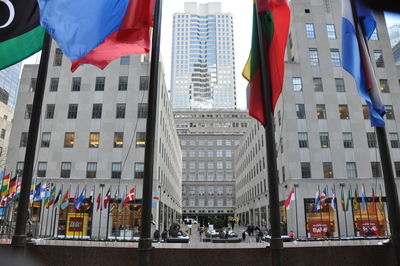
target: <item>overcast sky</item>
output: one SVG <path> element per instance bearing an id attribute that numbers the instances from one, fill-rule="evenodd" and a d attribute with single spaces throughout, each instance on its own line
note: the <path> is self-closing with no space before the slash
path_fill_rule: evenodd
<path id="1" fill-rule="evenodd" d="M 252 6 L 252 0 L 220 0 L 223 13 L 231 13 L 233 16 L 234 36 L 236 75 L 236 86 L 238 103 L 238 107 L 242 109 L 245 108 L 246 98 L 245 89 L 247 85 L 247 81 L 242 78 L 241 73 L 250 50 L 251 38 Z M 171 51 L 172 39 L 172 24 L 173 14 L 185 11 L 184 10 L 184 4 L 188 0 L 168 0 L 163 2 L 161 37 L 161 54 L 163 59 L 165 70 L 165 76 L 168 88 L 170 88 Z M 400 24 L 400 15 L 398 14 L 388 13 L 386 16 L 388 26 L 395 24 Z M 33 56 L 25 62 L 32 63 L 38 63 L 40 57 L 36 56 Z M 213 1 L 205 0 L 198 0 L 197 3 L 207 3 Z"/>

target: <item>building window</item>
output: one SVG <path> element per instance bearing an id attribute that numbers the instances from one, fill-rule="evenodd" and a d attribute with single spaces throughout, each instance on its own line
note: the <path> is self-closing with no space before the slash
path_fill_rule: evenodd
<path id="1" fill-rule="evenodd" d="M 95 90 L 96 91 L 104 91 L 105 85 L 105 77 L 96 77 Z"/>
<path id="2" fill-rule="evenodd" d="M 80 91 L 81 85 L 81 77 L 73 77 L 72 80 L 71 91 Z"/>
<path id="3" fill-rule="evenodd" d="M 125 91 L 127 90 L 128 82 L 128 76 L 120 76 L 119 79 L 118 90 L 121 91 Z"/>
<path id="4" fill-rule="evenodd" d="M 28 138 L 28 132 L 22 132 L 21 134 L 20 143 L 20 147 L 26 147 Z"/>
<path id="5" fill-rule="evenodd" d="M 329 133 L 327 132 L 320 132 L 320 140 L 321 148 L 329 148 L 330 146 Z"/>
<path id="6" fill-rule="evenodd" d="M 399 139 L 398 133 L 389 133 L 389 137 L 392 149 L 393 148 L 400 148 Z"/>
<path id="7" fill-rule="evenodd" d="M 97 148 L 99 147 L 99 143 L 100 133 L 98 132 L 91 132 L 89 136 L 89 148 Z"/>
<path id="8" fill-rule="evenodd" d="M 344 79 L 342 78 L 335 78 L 335 84 L 337 93 L 338 92 L 345 92 L 345 86 Z"/>
<path id="9" fill-rule="evenodd" d="M 69 104 L 67 118 L 70 119 L 76 119 L 77 117 L 78 108 L 78 104 Z"/>
<path id="10" fill-rule="evenodd" d="M 71 167 L 72 163 L 70 162 L 62 162 L 61 165 L 61 170 L 60 177 L 65 178 L 69 178 L 71 173 Z"/>
<path id="11" fill-rule="evenodd" d="M 3 139 L 4 139 L 6 134 L 6 130 L 5 129 L 1 129 L 0 138 Z"/>
<path id="12" fill-rule="evenodd" d="M 302 91 L 302 81 L 301 77 L 293 77 L 292 82 L 293 80 L 293 91 Z"/>
<path id="13" fill-rule="evenodd" d="M 217 169 L 223 169 L 223 161 L 217 161 Z"/>
<path id="14" fill-rule="evenodd" d="M 24 119 L 30 119 L 32 114 L 32 104 L 27 104 L 26 107 L 24 117 Z"/>
<path id="15" fill-rule="evenodd" d="M 395 169 L 395 173 L 396 177 L 400 177 L 400 162 L 394 162 Z"/>
<path id="16" fill-rule="evenodd" d="M 139 90 L 142 91 L 147 91 L 149 87 L 149 76 L 140 76 L 140 83 Z"/>
<path id="17" fill-rule="evenodd" d="M 323 91 L 323 87 L 322 80 L 321 78 L 313 78 L 313 84 L 315 93 L 316 92 L 321 92 Z"/>
<path id="18" fill-rule="evenodd" d="M 311 167 L 309 162 L 301 162 L 301 172 L 302 178 L 311 178 Z"/>
<path id="19" fill-rule="evenodd" d="M 382 50 L 374 50 L 374 56 L 376 63 L 376 67 L 382 68 L 385 67 L 384 62 Z"/>
<path id="20" fill-rule="evenodd" d="M 37 177 L 46 177 L 47 166 L 47 162 L 38 162 L 37 171 Z"/>
<path id="21" fill-rule="evenodd" d="M 339 51 L 338 49 L 330 49 L 331 59 L 331 65 L 335 67 L 340 67 L 341 65 L 341 63 Z"/>
<path id="22" fill-rule="evenodd" d="M 387 79 L 380 79 L 379 82 L 380 82 L 380 86 L 381 92 L 385 93 L 389 93 L 390 91 L 388 81 Z"/>
<path id="23" fill-rule="evenodd" d="M 346 162 L 346 167 L 347 177 L 351 179 L 359 177 L 357 176 L 357 172 L 356 163 L 354 162 Z"/>
<path id="24" fill-rule="evenodd" d="M 100 119 L 102 115 L 102 104 L 93 104 L 92 111 L 92 119 Z"/>
<path id="25" fill-rule="evenodd" d="M 42 134 L 41 143 L 41 147 L 49 147 L 50 145 L 51 136 L 51 132 L 43 132 Z"/>
<path id="26" fill-rule="evenodd" d="M 393 106 L 391 105 L 386 105 L 384 106 L 386 114 L 386 119 L 389 120 L 393 120 L 395 119 L 393 110 Z"/>
<path id="27" fill-rule="evenodd" d="M 122 132 L 114 132 L 114 148 L 122 148 L 123 146 L 123 137 L 124 133 Z"/>
<path id="28" fill-rule="evenodd" d="M 147 118 L 148 106 L 148 104 L 146 103 L 138 103 L 138 118 Z"/>
<path id="29" fill-rule="evenodd" d="M 310 62 L 311 66 L 319 66 L 319 61 L 318 50 L 315 48 L 310 48 L 309 51 Z"/>
<path id="30" fill-rule="evenodd" d="M 120 179 L 121 177 L 121 163 L 119 162 L 114 162 L 112 163 L 111 172 L 111 178 L 114 179 Z"/>
<path id="31" fill-rule="evenodd" d="M 368 147 L 371 148 L 375 148 L 377 147 L 377 143 L 376 136 L 375 132 L 367 132 L 367 139 Z"/>
<path id="32" fill-rule="evenodd" d="M 370 118 L 369 109 L 367 105 L 362 105 L 363 118 L 365 119 L 369 119 Z"/>
<path id="33" fill-rule="evenodd" d="M 378 178 L 376 177 L 382 177 L 381 167 L 380 162 L 371 162 L 371 165 L 372 177 Z"/>
<path id="34" fill-rule="evenodd" d="M 307 38 L 312 39 L 316 38 L 315 37 L 315 34 L 314 27 L 312 23 L 306 23 L 306 34 Z"/>
<path id="35" fill-rule="evenodd" d="M 298 134 L 299 148 L 308 148 L 308 136 L 306 132 L 299 132 Z"/>
<path id="36" fill-rule="evenodd" d="M 51 78 L 50 82 L 50 86 L 49 91 L 54 92 L 56 92 L 58 90 L 59 78 Z"/>
<path id="37" fill-rule="evenodd" d="M 333 24 L 327 24 L 326 27 L 328 39 L 334 39 L 338 38 L 336 36 L 335 25 Z"/>
<path id="38" fill-rule="evenodd" d="M 232 161 L 226 161 L 225 164 L 225 169 L 232 169 Z"/>
<path id="39" fill-rule="evenodd" d="M 37 78 L 31 78 L 30 89 L 29 87 L 29 92 L 35 92 L 37 85 Z"/>
<path id="40" fill-rule="evenodd" d="M 129 65 L 130 63 L 130 57 L 129 55 L 127 56 L 122 56 L 120 59 L 120 65 Z"/>
<path id="41" fill-rule="evenodd" d="M 75 133 L 70 132 L 66 132 L 68 133 L 65 133 L 64 143 L 64 147 L 68 148 L 72 148 L 74 145 L 74 141 Z"/>
<path id="42" fill-rule="evenodd" d="M 117 119 L 121 119 L 125 118 L 125 114 L 126 104 L 124 103 L 118 103 L 116 107 L 116 117 Z"/>
<path id="43" fill-rule="evenodd" d="M 144 163 L 137 163 L 136 161 L 135 166 L 135 179 L 143 179 L 144 177 Z"/>
<path id="44" fill-rule="evenodd" d="M 17 161 L 16 168 L 16 174 L 17 176 L 21 176 L 23 175 L 24 163 L 25 162 L 20 162 L 22 161 L 18 162 Z"/>
<path id="45" fill-rule="evenodd" d="M 344 148 L 353 148 L 353 144 L 352 133 L 350 132 L 346 132 L 342 134 L 344 146 Z"/>
<path id="46" fill-rule="evenodd" d="M 379 40 L 379 36 L 377 30 L 377 28 L 375 28 L 375 29 L 371 35 L 369 40 Z"/>
<path id="47" fill-rule="evenodd" d="M 350 119 L 348 107 L 347 105 L 339 105 L 339 113 L 340 119 Z"/>
<path id="48" fill-rule="evenodd" d="M 47 104 L 46 107 L 46 111 L 45 118 L 48 119 L 52 119 L 54 118 L 55 106 L 54 104 Z"/>
<path id="49" fill-rule="evenodd" d="M 316 105 L 317 117 L 319 119 L 326 119 L 326 115 L 325 104 L 318 104 Z"/>
<path id="50" fill-rule="evenodd" d="M 62 64 L 63 53 L 61 49 L 60 48 L 56 48 L 55 51 L 55 55 L 53 65 L 56 66 L 61 66 Z"/>
<path id="51" fill-rule="evenodd" d="M 146 133 L 144 132 L 137 132 L 136 135 L 136 147 L 145 147 L 146 139 Z"/>
<path id="52" fill-rule="evenodd" d="M 295 107 L 298 120 L 299 119 L 305 119 L 306 117 L 305 109 L 304 104 L 296 104 Z"/>
<path id="53" fill-rule="evenodd" d="M 95 162 L 88 162 L 87 165 L 86 178 L 96 178 L 97 167 L 97 163 Z"/>
<path id="54" fill-rule="evenodd" d="M 324 178 L 332 178 L 334 177 L 333 172 L 332 162 L 323 162 L 323 170 Z"/>

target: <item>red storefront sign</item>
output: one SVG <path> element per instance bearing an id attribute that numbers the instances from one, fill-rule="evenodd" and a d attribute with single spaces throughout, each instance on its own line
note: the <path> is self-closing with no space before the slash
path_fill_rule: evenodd
<path id="1" fill-rule="evenodd" d="M 376 220 L 361 220 L 361 227 L 360 224 L 360 219 L 358 222 L 359 228 L 361 228 L 360 236 L 374 236 L 378 235 L 378 221 Z"/>
<path id="2" fill-rule="evenodd" d="M 316 222 L 309 222 L 310 228 L 310 232 L 309 232 L 311 237 L 315 238 L 328 237 L 327 234 L 329 226 L 329 222 L 327 221 L 321 221 L 323 222 L 318 221 Z M 331 234 L 328 236 L 332 236 L 332 232 L 328 233 Z"/>
<path id="3" fill-rule="evenodd" d="M 83 221 L 84 221 L 83 217 L 70 217 L 69 224 L 69 226 L 68 231 L 75 232 L 82 232 L 83 230 Z"/>

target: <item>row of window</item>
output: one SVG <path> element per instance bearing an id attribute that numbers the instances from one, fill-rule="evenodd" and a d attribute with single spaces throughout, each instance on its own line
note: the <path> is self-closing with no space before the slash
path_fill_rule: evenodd
<path id="1" fill-rule="evenodd" d="M 233 181 L 233 174 L 230 172 L 224 172 L 226 173 L 220 172 L 216 172 L 218 173 L 213 172 L 209 172 L 205 173 L 206 172 L 199 172 L 196 176 L 196 173 L 184 173 L 186 172 L 182 173 L 182 180 L 185 181 Z"/>
<path id="2" fill-rule="evenodd" d="M 306 35 L 308 39 L 315 39 L 316 37 L 314 26 L 314 24 L 312 23 L 307 23 L 305 24 L 306 30 Z M 326 30 L 328 39 L 337 39 L 336 31 L 335 29 L 335 25 L 333 24 L 326 24 Z M 379 40 L 379 37 L 376 29 L 375 29 L 370 38 L 370 40 Z"/>
<path id="3" fill-rule="evenodd" d="M 184 158 L 188 156 L 191 158 L 195 158 L 197 154 L 199 158 L 201 158 L 205 157 L 206 153 L 208 158 L 214 157 L 214 150 L 206 150 L 208 151 L 202 150 L 197 151 L 193 150 L 187 151 L 186 150 L 182 150 L 182 157 Z M 215 152 L 215 156 L 219 158 L 225 157 L 231 158 L 233 153 L 232 150 L 216 150 Z"/>
<path id="4" fill-rule="evenodd" d="M 348 106 L 347 104 L 339 104 L 338 106 L 340 119 L 346 119 L 346 120 L 350 119 L 349 111 Z M 316 106 L 316 110 L 317 118 L 320 119 L 327 119 L 325 104 L 317 104 Z M 296 114 L 298 119 L 306 119 L 305 105 L 303 104 L 296 104 L 295 107 Z M 392 105 L 385 105 L 386 117 L 387 120 L 394 120 L 395 118 Z M 368 106 L 363 104 L 362 108 L 363 114 L 363 118 L 365 119 L 369 119 L 369 113 Z"/>
<path id="5" fill-rule="evenodd" d="M 343 140 L 344 148 L 354 148 L 352 133 L 350 132 L 343 132 L 342 135 Z M 299 132 L 298 135 L 299 148 L 309 148 L 308 137 L 308 132 Z M 330 148 L 329 134 L 328 132 L 320 132 L 320 142 L 321 148 Z M 377 148 L 377 141 L 375 132 L 367 132 L 367 142 L 369 148 Z M 400 148 L 400 145 L 398 133 L 389 133 L 389 140 L 392 148 Z"/>
<path id="6" fill-rule="evenodd" d="M 99 148 L 100 144 L 100 132 L 89 132 L 89 148 Z M 114 132 L 113 143 L 113 148 L 122 148 L 124 143 L 124 132 Z M 64 148 L 73 148 L 75 141 L 75 132 L 66 132 L 64 138 Z M 50 147 L 51 137 L 51 132 L 43 132 L 41 136 L 40 147 L 46 148 Z M 146 139 L 146 132 L 136 132 L 136 147 L 145 147 Z M 22 132 L 20 140 L 20 147 L 26 147 L 28 138 L 28 132 Z"/>
<path id="7" fill-rule="evenodd" d="M 112 162 L 111 169 L 111 179 L 117 179 L 121 178 L 122 168 L 122 162 Z M 71 176 L 72 162 L 61 162 L 61 166 L 60 177 L 65 178 L 70 178 Z M 87 162 L 86 178 L 97 178 L 97 162 Z M 134 179 L 143 179 L 144 175 L 144 163 L 140 162 L 135 162 L 134 167 Z M 47 162 L 40 161 L 37 165 L 37 177 L 46 177 L 47 171 Z M 23 170 L 24 166 L 24 162 L 17 162 L 16 171 L 17 175 L 22 175 Z"/>
<path id="8" fill-rule="evenodd" d="M 67 112 L 67 119 L 77 119 L 78 113 L 78 104 L 69 104 Z M 126 111 L 126 103 L 116 103 L 116 113 L 115 117 L 118 119 L 124 119 Z M 92 109 L 92 119 L 102 119 L 102 114 L 103 104 L 93 104 Z M 147 118 L 148 108 L 148 103 L 138 103 L 138 109 L 137 118 Z M 56 105 L 54 104 L 47 104 L 45 111 L 45 116 L 44 114 L 45 119 L 53 119 L 54 117 Z M 27 104 L 26 107 L 24 117 L 26 119 L 30 119 L 32 114 L 32 104 Z"/>
<path id="9" fill-rule="evenodd" d="M 189 169 L 196 169 L 196 163 L 199 170 L 200 169 L 206 169 L 206 162 L 207 164 L 207 169 L 214 169 L 214 162 L 210 161 L 207 162 L 203 161 L 197 161 L 199 162 L 193 161 L 189 161 Z M 216 164 L 216 169 L 232 169 L 232 161 L 225 161 L 225 168 L 224 165 L 224 161 L 217 161 Z M 183 160 L 185 161 L 182 161 L 182 169 L 187 169 L 187 161 Z"/>
<path id="10" fill-rule="evenodd" d="M 63 53 L 61 49 L 60 48 L 56 48 L 55 50 L 55 54 L 53 62 L 53 66 L 61 66 L 62 64 L 63 57 Z M 129 65 L 130 63 L 130 56 L 128 55 L 129 56 L 124 56 L 120 57 L 120 65 Z"/>
<path id="11" fill-rule="evenodd" d="M 181 140 L 180 142 L 181 146 L 187 146 L 185 145 L 195 146 L 197 145 L 202 146 L 206 146 L 206 144 L 209 146 L 215 146 L 213 145 L 221 146 L 223 145 L 230 146 L 232 145 L 237 146 L 241 143 L 240 142 L 239 140 L 215 140 L 217 141 L 211 140 L 197 140 L 199 141 L 193 140 Z"/>
<path id="12" fill-rule="evenodd" d="M 347 178 L 358 178 L 358 176 L 356 162 L 346 162 L 346 168 Z M 334 178 L 334 176 L 332 162 L 323 162 L 323 174 L 324 178 Z M 301 162 L 301 172 L 302 178 L 311 178 L 311 163 L 309 162 Z M 371 167 L 372 177 L 382 177 L 381 165 L 380 162 L 371 162 Z M 396 177 L 400 177 L 400 162 L 394 162 L 395 169 L 395 173 Z M 284 168 L 282 168 L 283 176 L 284 179 Z"/>
<path id="13" fill-rule="evenodd" d="M 341 65 L 341 61 L 340 56 L 339 49 L 335 48 L 331 48 L 330 50 L 331 60 L 331 65 L 335 67 L 340 67 Z M 318 50 L 317 48 L 309 48 L 309 53 L 310 65 L 318 67 L 320 64 Z M 381 68 L 385 67 L 382 50 L 377 49 L 373 51 L 376 67 Z"/>
<path id="14" fill-rule="evenodd" d="M 293 91 L 300 92 L 298 91 L 303 91 L 303 87 L 302 78 L 300 77 L 293 77 L 292 80 L 292 85 Z M 323 85 L 322 78 L 318 77 L 314 77 L 313 80 L 313 88 L 315 92 L 322 92 L 323 90 Z M 344 92 L 346 91 L 344 79 L 342 78 L 335 78 L 335 82 L 336 92 Z M 388 80 L 386 79 L 379 79 L 379 84 L 380 88 L 383 93 L 388 93 L 390 92 Z"/>

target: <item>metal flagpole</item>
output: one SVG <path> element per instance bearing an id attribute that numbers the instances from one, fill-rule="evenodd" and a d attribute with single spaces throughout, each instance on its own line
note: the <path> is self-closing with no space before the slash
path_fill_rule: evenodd
<path id="1" fill-rule="evenodd" d="M 366 203 L 366 207 L 368 222 L 368 224 L 370 232 L 371 232 L 371 228 L 370 217 L 368 209 L 368 203 L 365 191 L 364 183 L 362 186 L 363 186 L 363 190 L 365 197 L 364 195 L 364 199 Z"/>
<path id="2" fill-rule="evenodd" d="M 148 97 L 148 113 L 146 125 L 147 132 L 146 137 L 144 168 L 144 174 L 142 198 L 142 224 L 139 243 L 139 265 L 143 266 L 147 265 L 151 265 L 151 251 L 152 247 L 151 230 L 152 200 L 152 192 L 154 172 L 155 133 L 157 120 L 156 118 L 157 106 L 157 101 L 159 74 L 160 39 L 161 33 L 161 18 L 162 0 L 155 0 L 154 17 L 154 21 L 151 54 L 150 79 Z"/>
<path id="3" fill-rule="evenodd" d="M 21 188 L 19 206 L 17 216 L 16 227 L 12 241 L 12 246 L 17 247 L 24 247 L 26 244 L 26 225 L 28 217 L 29 192 L 32 179 L 37 139 L 44 92 L 45 88 L 51 43 L 51 36 L 46 32 L 44 39 L 37 79 L 37 84 L 33 101 L 32 113 L 30 121 L 28 139 L 25 154 L 22 183 Z"/>
<path id="4" fill-rule="evenodd" d="M 332 199 L 331 199 L 329 204 L 329 199 L 328 195 L 329 191 L 327 184 L 326 187 L 326 193 L 327 191 L 326 199 L 325 199 L 328 210 L 328 227 L 327 232 L 329 233 L 329 237 L 332 237 L 331 232 L 331 220 L 330 209 L 332 205 Z"/>
<path id="5" fill-rule="evenodd" d="M 338 234 L 339 240 L 341 236 L 340 225 L 338 211 L 337 196 L 335 184 L 333 186 L 335 198 L 334 199 L 335 212 L 337 221 L 338 229 Z"/>
<path id="6" fill-rule="evenodd" d="M 319 200 L 320 210 L 319 209 L 320 217 L 320 223 L 321 239 L 323 236 L 322 220 L 322 203 L 320 195 L 321 195 L 320 190 L 320 186 L 318 185 Z"/>
<path id="7" fill-rule="evenodd" d="M 109 221 L 110 211 L 110 207 L 109 207 L 111 202 L 112 186 L 111 184 L 110 187 L 110 199 L 107 204 L 107 220 L 106 224 L 107 222 L 106 229 L 106 240 L 108 240 L 109 226 Z"/>
<path id="8" fill-rule="evenodd" d="M 276 266 L 278 265 L 282 265 L 282 260 L 283 242 L 281 237 L 280 222 L 279 195 L 279 177 L 277 171 L 277 159 L 275 141 L 275 137 L 272 108 L 272 90 L 268 60 L 266 60 L 266 39 L 262 30 L 261 14 L 257 14 L 257 23 L 259 48 L 261 63 L 261 78 L 265 124 L 264 123 L 266 142 L 266 148 L 268 172 L 268 187 L 270 195 L 269 200 L 271 227 L 271 233 L 272 233 L 270 245 L 272 265 Z"/>
<path id="9" fill-rule="evenodd" d="M 356 189 L 357 193 L 355 194 L 357 194 L 356 203 L 358 206 L 358 207 L 360 214 L 360 231 L 359 233 L 361 237 L 361 232 L 363 231 L 362 216 L 362 207 L 360 203 L 358 201 L 359 195 L 358 184 L 356 184 Z"/>
<path id="10" fill-rule="evenodd" d="M 67 237 L 68 221 L 69 209 L 70 199 L 70 195 L 68 195 L 67 202 L 68 203 L 66 209 L 66 215 L 65 230 L 65 238 Z M 69 191 L 72 192 L 72 187 L 70 182 L 69 189 Z"/>
<path id="11" fill-rule="evenodd" d="M 53 224 L 54 210 L 55 206 L 54 205 L 55 198 L 54 197 L 52 204 L 52 211 L 50 217 L 51 217 L 50 220 L 51 224 L 50 225 L 50 236 L 52 236 L 53 228 Z M 57 194 L 56 186 L 55 184 L 55 191 Z M 55 197 L 57 196 L 56 194 Z"/>
<path id="12" fill-rule="evenodd" d="M 47 236 L 47 232 L 48 224 L 49 213 L 50 211 L 48 207 L 47 208 L 48 204 L 48 202 L 47 202 L 47 206 L 45 206 L 44 207 L 44 210 L 47 210 L 46 221 L 46 228 L 45 226 L 44 232 L 45 236 Z M 50 188 L 49 192 L 50 194 L 51 193 L 52 185 L 53 184 L 50 184 Z M 51 196 L 49 193 L 49 198 Z M 47 199 L 50 200 L 50 199 L 51 198 Z M 45 203 L 44 206 L 45 204 L 46 205 Z"/>
<path id="13" fill-rule="evenodd" d="M 122 201 L 123 211 L 124 211 L 123 214 L 123 230 L 124 230 L 123 235 L 123 239 L 125 242 L 126 232 L 126 209 L 124 205 L 124 202 L 123 203 Z M 127 185 L 125 186 L 126 190 L 125 197 L 124 201 L 126 200 L 127 194 Z"/>
<path id="14" fill-rule="evenodd" d="M 102 213 L 103 205 L 103 189 L 105 186 L 105 184 L 100 184 L 101 193 L 100 198 L 100 207 L 99 222 L 98 238 L 100 240 L 101 224 Z"/>
<path id="15" fill-rule="evenodd" d="M 297 198 L 297 189 L 295 189 L 299 186 L 298 184 L 294 184 L 295 201 L 295 207 L 296 223 L 296 237 L 299 238 L 298 231 L 299 231 L 298 222 L 298 213 Z"/>
<path id="16" fill-rule="evenodd" d="M 347 218 L 347 208 L 346 210 L 347 201 L 345 201 L 345 198 L 343 198 L 345 206 L 344 207 L 343 209 L 342 207 L 344 214 L 345 221 L 346 237 L 348 237 L 348 233 Z M 343 187 L 341 183 L 342 189 L 343 190 L 344 185 L 343 183 Z M 345 197 L 345 192 L 343 192 L 343 196 Z"/>

